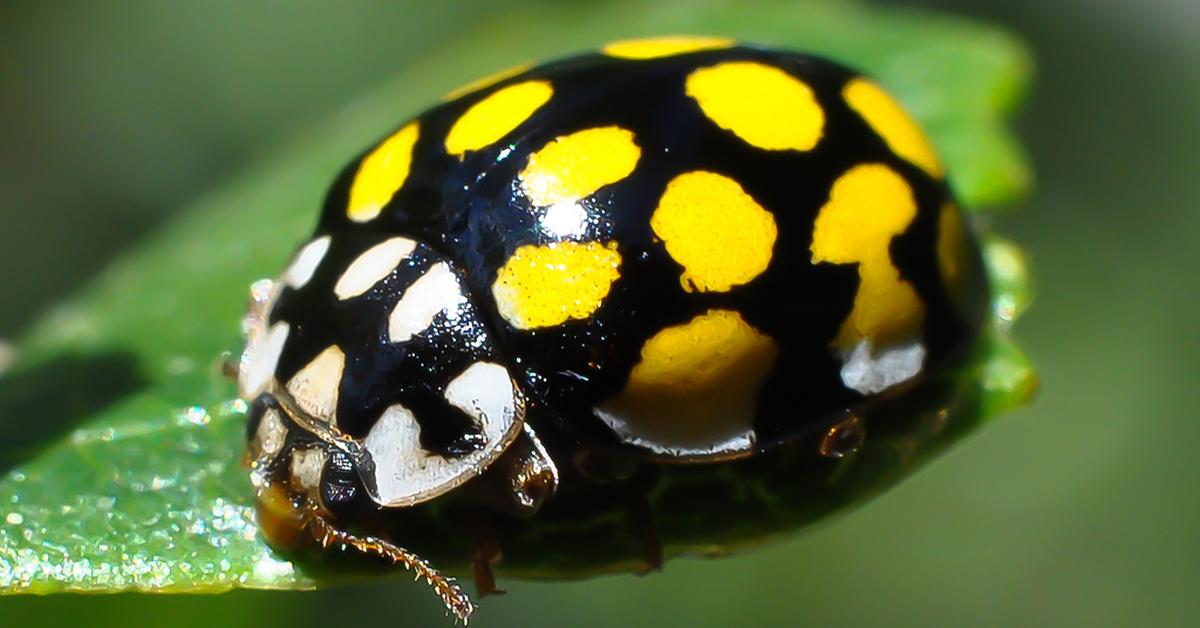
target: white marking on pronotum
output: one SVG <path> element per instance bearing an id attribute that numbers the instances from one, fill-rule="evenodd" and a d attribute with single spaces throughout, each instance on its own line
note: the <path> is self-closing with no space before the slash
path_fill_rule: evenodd
<path id="1" fill-rule="evenodd" d="M 486 442 L 482 448 L 459 458 L 446 458 L 427 451 L 420 445 L 420 427 L 411 411 L 399 403 L 386 409 L 363 442 L 374 462 L 378 502 L 387 507 L 407 506 L 438 496 L 477 475 L 500 455 L 517 434 L 521 423 L 516 416 L 519 404 L 518 394 L 506 370 L 499 364 L 480 362 L 472 365 L 448 385 L 445 394 L 447 401 L 463 410 L 476 419 Z"/>
<path id="2" fill-rule="evenodd" d="M 265 335 L 257 334 L 252 338 L 245 351 L 239 369 L 239 380 L 240 396 L 246 399 L 252 399 L 260 394 L 274 375 L 289 332 L 289 325 L 285 322 L 276 322 Z"/>
<path id="3" fill-rule="evenodd" d="M 922 344 L 914 342 L 897 347 L 889 348 L 877 353 L 868 340 L 861 340 L 845 359 L 841 372 L 841 378 L 845 386 L 864 394 L 875 394 L 911 378 L 921 371 L 926 353 Z"/>
<path id="4" fill-rule="evenodd" d="M 291 378 L 287 384 L 287 390 L 301 410 L 314 419 L 328 423 L 334 422 L 345 359 L 343 352 L 338 346 L 334 345 L 327 348 Z"/>
<path id="5" fill-rule="evenodd" d="M 321 473 L 325 464 L 327 456 L 326 452 L 320 448 L 297 449 L 292 452 L 290 471 L 296 487 L 309 491 L 314 491 L 319 488 Z"/>
<path id="6" fill-rule="evenodd" d="M 334 291 L 339 299 L 344 300 L 363 294 L 393 271 L 401 261 L 410 255 L 415 248 L 417 242 L 403 237 L 394 237 L 377 244 L 360 255 L 353 261 L 335 284 Z"/>
<path id="7" fill-rule="evenodd" d="M 313 240 L 302 247 L 281 277 L 283 284 L 294 289 L 300 289 L 310 281 L 320 263 L 329 249 L 331 241 L 330 236 L 326 235 Z"/>
<path id="8" fill-rule="evenodd" d="M 438 313 L 445 312 L 448 319 L 453 322 L 460 316 L 460 307 L 467 301 L 455 274 L 445 262 L 435 265 L 413 283 L 405 292 L 390 314 L 389 319 L 389 338 L 392 343 L 404 342 L 429 328 Z"/>
<path id="9" fill-rule="evenodd" d="M 279 413 L 275 408 L 269 408 L 265 412 L 256 431 L 256 438 L 255 443 L 261 455 L 268 459 L 274 458 L 279 452 L 283 446 L 287 431 Z"/>

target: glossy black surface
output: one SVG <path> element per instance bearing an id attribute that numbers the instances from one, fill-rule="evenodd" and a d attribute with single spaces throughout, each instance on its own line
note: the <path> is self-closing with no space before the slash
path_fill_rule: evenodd
<path id="1" fill-rule="evenodd" d="M 859 279 L 854 265 L 812 264 L 809 250 L 814 220 L 836 178 L 858 163 L 883 163 L 909 182 L 920 208 L 910 227 L 891 242 L 891 259 L 925 304 L 922 339 L 927 349 L 926 372 L 953 367 L 975 339 L 986 307 L 986 286 L 976 245 L 971 241 L 965 290 L 951 298 L 940 279 L 936 250 L 938 211 L 952 197 L 946 185 L 896 155 L 842 99 L 842 87 L 856 72 L 811 56 L 742 47 L 637 61 L 590 54 L 546 64 L 430 110 L 419 117 L 421 130 L 408 180 L 374 221 L 356 225 L 345 216 L 349 189 L 360 160 L 351 161 L 330 189 L 317 233 L 332 235 L 333 245 L 313 280 L 301 292 L 285 291 L 271 318 L 289 320 L 295 329 L 277 373 L 283 382 L 333 341 L 346 350 L 347 364 L 338 411 L 343 430 L 361 437 L 386 404 L 435 397 L 446 378 L 482 356 L 505 363 L 531 401 L 527 420 L 540 431 L 596 445 L 617 445 L 616 438 L 590 409 L 621 390 L 645 340 L 665 327 L 680 324 L 711 308 L 733 309 L 780 346 L 779 359 L 759 398 L 756 426 L 759 450 L 823 430 L 849 412 L 880 401 L 846 388 L 840 379 L 841 359 L 830 345 L 851 310 Z M 497 271 L 518 246 L 563 239 L 542 228 L 516 177 L 531 153 L 562 134 L 609 124 L 632 130 L 643 153 L 633 174 L 581 201 L 589 214 L 586 234 L 564 239 L 617 241 L 622 260 L 621 276 L 594 317 L 534 331 L 515 330 L 498 316 L 490 291 Z M 697 168 L 732 177 L 775 218 L 779 231 L 770 267 L 752 282 L 723 293 L 683 292 L 679 280 L 681 269 L 655 238 L 648 221 L 669 179 Z M 707 119 L 683 88 L 691 70 L 722 61 L 743 59 L 769 62 L 811 85 L 826 115 L 825 136 L 812 151 L 766 151 L 752 146 Z M 434 255 L 449 259 L 470 288 L 474 310 L 461 331 L 442 326 L 444 345 L 435 338 L 414 347 L 389 346 L 385 337 L 387 309 Z M 529 79 L 546 79 L 555 89 L 550 101 L 498 143 L 459 159 L 444 152 L 444 136 L 465 110 L 498 88 Z M 413 237 L 429 247 L 362 298 L 339 304 L 329 291 L 339 274 L 361 251 L 393 234 Z M 464 418 L 431 401 L 430 412 L 415 412 L 432 449 L 449 452 L 471 431 Z M 489 333 L 491 342 L 468 342 Z"/>

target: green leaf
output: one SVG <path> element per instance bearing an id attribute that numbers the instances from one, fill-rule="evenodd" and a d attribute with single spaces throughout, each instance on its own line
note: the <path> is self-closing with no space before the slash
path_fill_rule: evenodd
<path id="1" fill-rule="evenodd" d="M 1004 121 L 1025 90 L 1030 60 L 1019 43 L 1000 31 L 955 19 L 865 8 L 853 3 L 784 4 L 730 1 L 652 6 L 630 3 L 598 7 L 564 4 L 516 13 L 436 49 L 323 126 L 301 136 L 259 166 L 182 211 L 170 223 L 104 270 L 80 293 L 47 314 L 17 346 L 18 362 L 0 381 L 0 485 L 0 590 L 14 592 L 147 590 L 162 591 L 214 591 L 234 587 L 301 588 L 314 586 L 316 577 L 266 546 L 253 519 L 253 495 L 240 463 L 244 407 L 216 368 L 222 357 L 240 349 L 239 323 L 250 282 L 279 270 L 294 247 L 312 228 L 325 184 L 359 148 L 463 81 L 509 65 L 592 47 L 608 39 L 660 33 L 711 33 L 820 53 L 861 68 L 891 88 L 926 126 L 945 158 L 957 195 L 972 210 L 1013 202 L 1025 192 L 1030 176 Z M 1013 404 L 1030 388 L 1032 373 L 1004 337 L 1006 327 L 998 324 L 990 389 L 985 386 L 984 413 Z M 998 281 L 997 301 L 1023 299 L 1024 280 Z"/>

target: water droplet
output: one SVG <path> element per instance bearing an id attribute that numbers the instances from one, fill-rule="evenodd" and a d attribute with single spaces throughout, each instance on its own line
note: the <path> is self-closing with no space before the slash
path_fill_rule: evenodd
<path id="1" fill-rule="evenodd" d="M 244 415 L 248 409 L 248 405 L 243 399 L 234 399 L 232 400 L 228 400 L 222 403 L 219 409 L 220 416 L 239 415 Z"/>
<path id="2" fill-rule="evenodd" d="M 177 419 L 180 424 L 205 425 L 209 423 L 211 418 L 204 406 L 194 405 L 184 410 L 177 415 Z"/>
<path id="3" fill-rule="evenodd" d="M 865 438 L 865 427 L 859 415 L 851 415 L 828 429 L 822 441 L 819 450 L 821 455 L 830 458 L 841 458 L 857 451 L 863 443 Z"/>
<path id="4" fill-rule="evenodd" d="M 5 521 L 9 524 L 14 525 L 20 525 L 24 523 L 24 518 L 22 514 L 13 512 L 15 513 L 10 513 L 5 517 Z"/>

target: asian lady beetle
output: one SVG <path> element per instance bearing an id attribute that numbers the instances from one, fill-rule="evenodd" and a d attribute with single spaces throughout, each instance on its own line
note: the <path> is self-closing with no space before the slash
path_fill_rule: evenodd
<path id="1" fill-rule="evenodd" d="M 466 619 L 473 605 L 453 582 L 392 540 L 405 513 L 457 508 L 482 532 L 470 544 L 482 592 L 493 589 L 489 563 L 542 517 L 563 521 L 620 502 L 641 543 L 646 566 L 662 560 L 653 517 L 672 503 L 654 482 L 672 473 L 724 467 L 798 486 L 832 472 L 823 463 L 859 446 L 873 409 L 909 397 L 919 384 L 960 364 L 983 328 L 988 292 L 978 247 L 945 182 L 942 165 L 922 131 L 881 87 L 851 70 L 820 58 L 708 38 L 668 38 L 613 43 L 596 52 L 523 69 L 466 89 L 403 125 L 354 160 L 332 184 L 315 234 L 270 288 L 260 287 L 239 372 L 240 395 L 251 400 L 248 454 L 264 529 L 278 546 L 310 538 L 395 560 L 428 579 L 457 618 Z M 797 473 L 789 478 L 762 462 L 781 450 Z M 710 491 L 705 498 L 720 510 L 724 493 Z M 426 524 L 422 533 L 451 534 Z"/>

